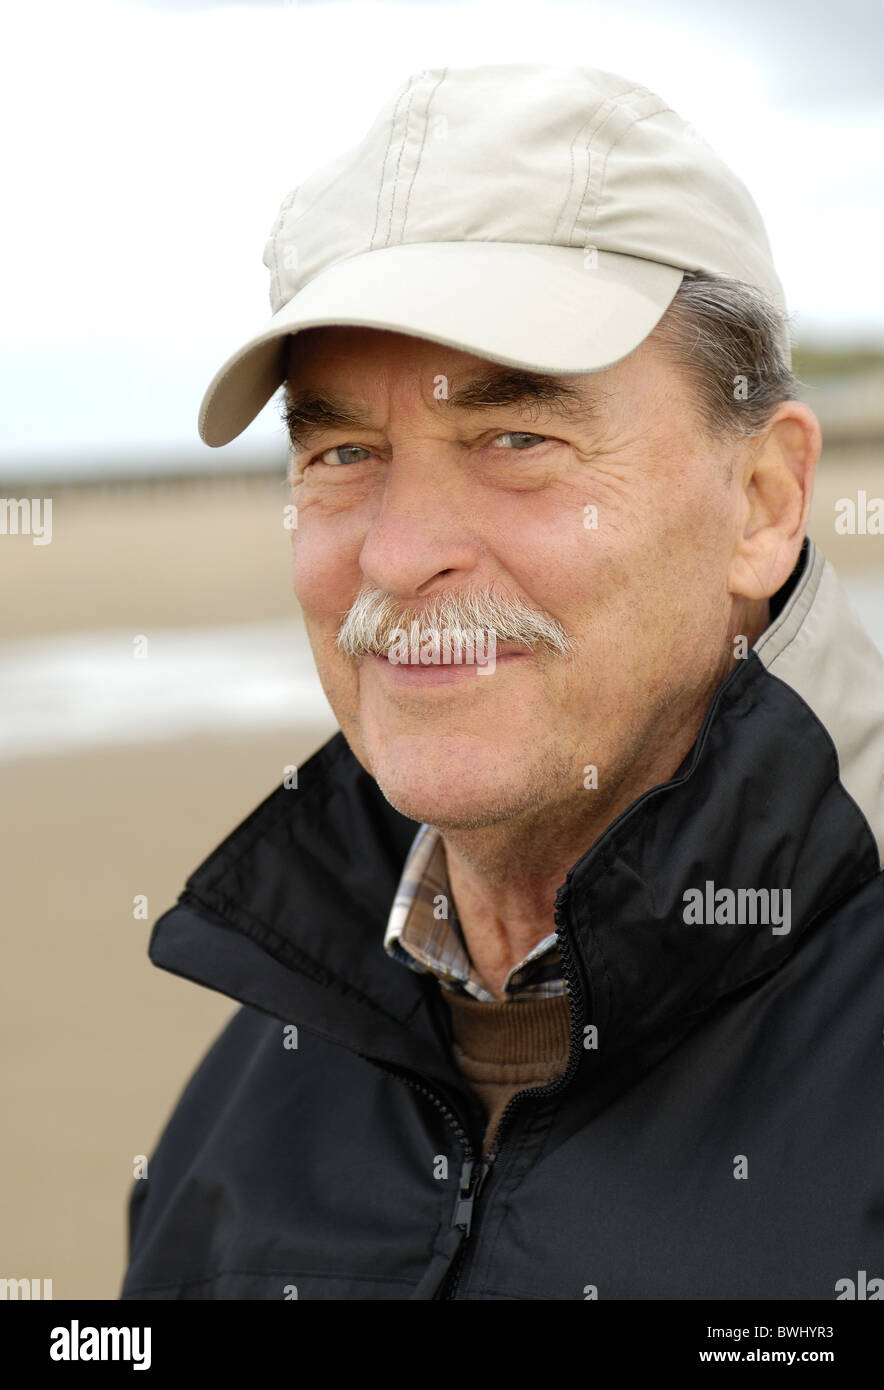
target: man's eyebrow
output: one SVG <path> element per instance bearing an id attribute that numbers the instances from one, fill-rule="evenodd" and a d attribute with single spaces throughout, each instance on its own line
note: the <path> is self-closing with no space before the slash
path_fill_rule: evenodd
<path id="1" fill-rule="evenodd" d="M 512 407 L 523 415 L 546 410 L 575 423 L 597 424 L 600 419 L 602 394 L 595 390 L 579 389 L 560 376 L 520 369 L 499 368 L 484 371 L 452 386 L 448 394 L 437 401 L 440 407 L 450 410 L 481 411 Z M 287 384 L 285 390 L 283 416 L 292 444 L 302 448 L 308 448 L 310 440 L 327 431 L 339 429 L 373 429 L 361 406 L 346 397 L 312 388 L 295 391 Z"/>
<path id="2" fill-rule="evenodd" d="M 284 395 L 283 416 L 292 445 L 307 448 L 310 440 L 323 433 L 335 429 L 370 429 L 370 423 L 357 405 L 346 398 L 310 388 L 294 393 L 287 384 Z"/>
<path id="3" fill-rule="evenodd" d="M 576 387 L 561 376 L 520 369 L 499 368 L 480 373 L 454 386 L 443 404 L 450 408 L 477 410 L 513 406 L 526 413 L 533 407 L 544 409 L 573 420 L 594 421 L 599 418 L 601 397 L 599 393 Z"/>

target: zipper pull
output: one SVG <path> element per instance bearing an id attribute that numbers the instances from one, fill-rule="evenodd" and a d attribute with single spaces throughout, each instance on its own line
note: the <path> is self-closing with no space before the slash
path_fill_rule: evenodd
<path id="1" fill-rule="evenodd" d="M 490 1167 L 487 1163 L 478 1164 L 473 1160 L 468 1160 L 463 1163 L 460 1175 L 459 1194 L 452 1225 L 463 1229 L 465 1239 L 469 1236 L 472 1222 L 474 1203 L 479 1194 Z M 478 1171 L 476 1179 L 473 1183 L 474 1171 Z"/>

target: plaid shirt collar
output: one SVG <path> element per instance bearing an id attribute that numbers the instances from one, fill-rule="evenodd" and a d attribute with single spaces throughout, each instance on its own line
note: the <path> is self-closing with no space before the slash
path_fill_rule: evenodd
<path id="1" fill-rule="evenodd" d="M 470 961 L 450 890 L 443 844 L 440 833 L 424 823 L 414 839 L 400 879 L 384 937 L 384 948 L 390 956 L 418 972 L 434 974 L 443 986 L 485 1002 L 500 1002 L 484 988 Z M 565 993 L 555 930 L 534 947 L 528 955 L 509 972 L 503 989 L 507 999 L 542 999 Z"/>

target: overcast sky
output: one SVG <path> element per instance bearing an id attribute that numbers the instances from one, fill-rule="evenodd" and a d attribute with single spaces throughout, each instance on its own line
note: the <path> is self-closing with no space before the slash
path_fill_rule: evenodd
<path id="1" fill-rule="evenodd" d="M 225 355 L 269 316 L 263 246 L 282 197 L 306 175 L 358 139 L 408 73 L 430 66 L 535 61 L 600 67 L 621 73 L 655 90 L 698 129 L 745 181 L 762 211 L 799 340 L 824 336 L 884 343 L 884 281 L 880 269 L 884 205 L 884 4 L 871 0 L 590 0 L 577 4 L 402 0 L 385 3 L 210 4 L 189 0 L 34 0 L 5 10 L 0 26 L 0 111 L 4 128 L 0 447 L 8 458 L 137 449 L 201 450 L 195 420 L 203 390 Z M 282 435 L 272 406 L 230 452 Z"/>

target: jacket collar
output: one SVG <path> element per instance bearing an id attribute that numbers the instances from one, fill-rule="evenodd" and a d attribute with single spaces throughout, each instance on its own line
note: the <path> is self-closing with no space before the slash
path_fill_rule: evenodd
<path id="1" fill-rule="evenodd" d="M 777 969 L 828 910 L 880 870 L 876 832 L 840 778 L 838 749 L 821 716 L 804 698 L 816 672 L 832 661 L 849 685 L 853 666 L 873 670 L 868 636 L 845 622 L 846 598 L 811 541 L 772 625 L 716 692 L 695 745 L 673 778 L 642 795 L 572 867 L 563 888 L 562 930 L 583 1000 L 574 1036 L 590 1021 L 599 1028 L 598 1062 L 632 1048 L 658 1050 L 724 996 Z M 410 971 L 383 951 L 384 930 L 404 862 L 419 826 L 392 808 L 338 733 L 299 769 L 298 789 L 277 788 L 190 877 L 178 905 L 156 922 L 148 951 L 154 963 L 390 1065 L 418 1071 L 444 1089 L 459 1085 L 442 1040 L 447 1028 L 435 981 Z M 727 901 L 717 899 L 719 921 L 685 922 L 685 894 L 699 889 L 704 909 L 711 891 L 750 889 L 789 891 L 789 931 L 726 918 Z M 878 786 L 884 776 L 884 679 L 879 679 L 877 702 L 866 699 L 863 716 L 840 721 L 839 736 L 855 743 L 858 728 L 883 751 Z M 797 656 L 788 672 L 774 673 L 784 649 Z M 771 653 L 771 632 L 788 633 L 788 642 Z"/>

